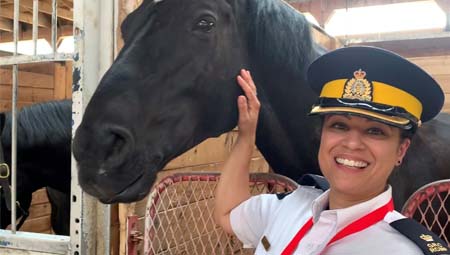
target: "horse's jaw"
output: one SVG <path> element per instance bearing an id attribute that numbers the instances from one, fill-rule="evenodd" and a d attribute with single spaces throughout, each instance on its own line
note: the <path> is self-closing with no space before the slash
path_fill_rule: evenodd
<path id="1" fill-rule="evenodd" d="M 138 201 L 143 199 L 149 192 L 152 185 L 156 179 L 156 170 L 150 170 L 148 171 L 144 171 L 136 177 L 133 181 L 129 183 L 125 186 L 118 190 L 113 193 L 107 192 L 103 185 L 102 187 L 99 182 L 93 182 L 82 180 L 80 180 L 80 185 L 85 192 L 90 195 L 97 198 L 101 202 L 105 204 L 122 203 L 129 203 Z"/>

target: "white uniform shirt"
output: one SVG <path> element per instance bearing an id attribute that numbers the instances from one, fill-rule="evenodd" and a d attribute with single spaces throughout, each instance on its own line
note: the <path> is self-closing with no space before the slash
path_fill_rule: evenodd
<path id="1" fill-rule="evenodd" d="M 391 186 L 383 193 L 370 200 L 347 208 L 334 210 L 324 210 L 328 205 L 328 192 L 305 186 L 301 186 L 291 194 L 280 200 L 274 195 L 267 194 L 255 196 L 242 203 L 231 212 L 230 219 L 233 231 L 240 240 L 244 243 L 244 247 L 256 247 L 255 255 L 266 254 L 278 255 L 282 252 L 299 230 L 312 215 L 314 224 L 310 231 L 306 234 L 299 244 L 294 254 L 309 255 L 354 255 L 358 254 L 371 255 L 389 254 L 404 255 L 420 255 L 424 254 L 415 244 L 389 225 L 389 223 L 405 217 L 395 211 L 388 213 L 383 220 L 361 231 L 347 236 L 327 246 L 326 245 L 337 233 L 349 224 L 376 209 L 386 204 L 392 197 Z M 261 241 L 264 236 L 270 244 L 270 248 L 266 251 Z"/>

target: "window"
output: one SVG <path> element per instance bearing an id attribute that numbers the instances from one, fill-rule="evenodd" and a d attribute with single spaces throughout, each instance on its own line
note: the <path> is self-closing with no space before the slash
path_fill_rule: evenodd
<path id="1" fill-rule="evenodd" d="M 329 20 L 325 25 L 325 30 L 330 34 L 334 36 L 365 34 L 386 33 L 404 31 L 438 29 L 443 29 L 446 25 L 446 13 L 439 7 L 435 1 L 428 1 L 422 1 L 384 5 L 343 9 L 337 9 L 332 15 Z"/>

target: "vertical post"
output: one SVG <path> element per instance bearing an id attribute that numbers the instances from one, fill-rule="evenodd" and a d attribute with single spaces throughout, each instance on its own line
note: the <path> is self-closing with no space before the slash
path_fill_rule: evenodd
<path id="1" fill-rule="evenodd" d="M 81 122 L 83 112 L 95 89 L 103 74 L 111 64 L 113 60 L 114 54 L 115 29 L 114 24 L 116 0 L 100 0 L 96 1 L 88 0 L 80 0 L 74 2 L 74 32 L 75 46 L 73 80 L 73 94 L 72 98 L 73 104 L 73 133 Z M 85 194 L 81 189 L 78 182 L 78 172 L 76 162 L 72 158 L 72 193 L 71 216 L 71 238 L 72 254 L 110 254 L 110 206 L 101 204 L 95 199 Z"/>
<path id="2" fill-rule="evenodd" d="M 33 0 L 33 18 L 32 31 L 33 49 L 33 55 L 36 56 L 37 54 L 37 48 L 38 30 L 38 15 L 39 11 L 38 6 L 38 0 Z"/>
<path id="3" fill-rule="evenodd" d="M 12 117 L 11 150 L 11 229 L 12 233 L 16 233 L 16 200 L 17 202 L 16 194 L 17 172 L 17 100 L 18 78 L 18 64 L 13 65 L 13 69 L 12 106 Z M 14 0 L 14 17 L 13 26 L 14 34 L 13 32 L 14 48 L 14 56 L 17 56 L 18 51 L 18 47 L 19 19 L 19 0 Z"/>
<path id="4" fill-rule="evenodd" d="M 55 54 L 57 49 L 57 9 L 57 2 L 56 0 L 52 0 L 52 20 L 51 41 L 52 50 L 53 54 Z"/>

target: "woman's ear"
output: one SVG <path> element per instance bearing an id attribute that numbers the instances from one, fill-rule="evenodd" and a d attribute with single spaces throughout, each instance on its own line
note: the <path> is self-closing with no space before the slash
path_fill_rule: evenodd
<path id="1" fill-rule="evenodd" d="M 398 149 L 398 162 L 402 162 L 403 158 L 405 155 L 411 143 L 411 139 L 407 138 L 403 138 L 401 142 Z"/>

